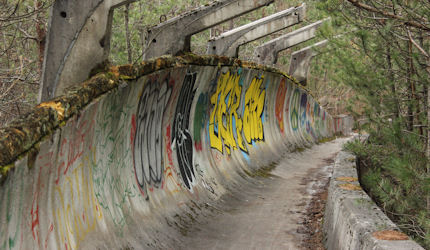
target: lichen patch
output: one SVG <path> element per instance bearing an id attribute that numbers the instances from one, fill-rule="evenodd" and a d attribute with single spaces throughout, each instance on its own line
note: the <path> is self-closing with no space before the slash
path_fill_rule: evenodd
<path id="1" fill-rule="evenodd" d="M 56 111 L 58 115 L 59 120 L 62 120 L 64 117 L 64 112 L 65 110 L 61 102 L 56 102 L 50 101 L 52 102 L 44 102 L 38 105 L 38 107 L 47 107 L 56 110 Z"/>

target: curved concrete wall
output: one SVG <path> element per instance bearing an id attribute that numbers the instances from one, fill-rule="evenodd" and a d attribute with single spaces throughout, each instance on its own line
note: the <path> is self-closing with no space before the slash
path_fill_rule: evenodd
<path id="1" fill-rule="evenodd" d="M 272 70 L 219 57 L 192 59 L 170 59 L 170 65 L 159 61 L 146 62 L 135 68 L 125 67 L 129 75 L 118 68 L 95 79 L 103 79 L 95 85 L 93 80 L 63 97 L 41 104 L 29 115 L 1 132 L 0 150 L 5 153 L 1 160 L 16 159 L 2 170 L 10 169 L 0 189 L 0 249 L 60 249 L 128 247 L 173 247 L 168 243 L 181 226 L 181 214 L 194 215 L 211 201 L 218 199 L 237 184 L 250 178 L 252 172 L 271 163 L 287 151 L 311 144 L 334 133 L 332 118 L 302 89 L 285 76 Z M 111 88 L 109 92 L 98 94 L 93 98 L 81 93 L 93 93 Z M 30 127 L 32 117 L 38 117 L 37 126 Z M 16 143 L 20 135 L 23 139 L 20 145 Z M 44 120 L 56 119 L 55 124 Z M 51 132 L 46 124 L 54 128 Z M 46 111 L 40 116 L 40 110 Z"/>

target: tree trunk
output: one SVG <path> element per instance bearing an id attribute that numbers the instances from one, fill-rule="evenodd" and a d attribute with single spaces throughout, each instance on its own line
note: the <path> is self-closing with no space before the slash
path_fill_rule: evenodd
<path id="1" fill-rule="evenodd" d="M 390 82 L 392 83 L 391 88 L 394 101 L 394 115 L 393 120 L 399 118 L 400 112 L 400 107 L 398 97 L 397 99 L 396 87 L 394 79 L 393 69 L 391 55 L 391 51 L 389 46 L 387 46 L 387 53 L 386 57 L 388 73 Z"/>
<path id="2" fill-rule="evenodd" d="M 132 54 L 131 43 L 131 39 L 129 27 L 129 14 L 130 4 L 126 4 L 125 7 L 124 19 L 125 23 L 126 41 L 128 56 L 128 63 L 132 64 Z"/>
<path id="3" fill-rule="evenodd" d="M 408 48 L 409 54 L 410 60 L 409 58 L 407 73 L 407 77 L 409 92 L 408 96 L 409 98 L 407 116 L 408 114 L 407 120 L 408 118 L 408 129 L 409 131 L 413 131 L 414 123 L 414 116 L 413 103 L 416 99 L 415 94 L 415 88 L 414 83 L 412 79 L 413 69 L 412 62 L 413 64 L 412 57 L 412 42 L 408 40 Z"/>
<path id="4" fill-rule="evenodd" d="M 40 75 L 43 65 L 45 47 L 46 34 L 45 25 L 45 21 L 43 17 L 38 13 L 35 18 L 35 26 L 37 35 L 38 49 L 39 54 L 38 57 L 38 69 Z M 39 11 L 42 6 L 42 1 L 38 0 L 34 0 L 35 11 Z"/>
<path id="5" fill-rule="evenodd" d="M 427 146 L 426 154 L 427 158 L 427 176 L 429 179 L 430 175 L 430 107 L 429 109 L 430 101 L 430 87 L 427 87 Z M 430 197 L 428 194 L 427 197 L 427 210 L 430 211 Z M 430 76 L 430 69 L 428 69 L 429 74 Z M 427 63 L 430 63 L 430 59 L 429 62 Z"/>
<path id="6" fill-rule="evenodd" d="M 426 170 L 427 178 L 430 178 L 430 86 L 427 85 L 426 88 L 427 91 L 426 96 L 426 103 L 425 107 L 427 111 L 427 134 L 426 153 L 427 161 Z M 430 59 L 429 54 L 427 54 L 426 65 L 427 63 L 426 67 L 427 75 L 430 76 Z M 428 211 L 430 211 L 430 195 L 426 195 L 426 206 Z"/>

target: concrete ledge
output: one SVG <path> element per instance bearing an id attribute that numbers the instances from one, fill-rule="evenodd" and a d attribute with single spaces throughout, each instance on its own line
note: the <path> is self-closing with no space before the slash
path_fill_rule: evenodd
<path id="1" fill-rule="evenodd" d="M 424 249 L 401 232 L 398 228 L 381 210 L 361 188 L 358 179 L 355 161 L 355 156 L 345 151 L 341 151 L 338 155 L 335 162 L 332 178 L 330 182 L 326 207 L 325 211 L 323 228 L 324 232 L 324 244 L 326 248 L 330 250 L 337 249 L 384 249 L 388 250 L 405 249 Z M 395 238 L 398 240 L 386 240 L 389 238 Z"/>

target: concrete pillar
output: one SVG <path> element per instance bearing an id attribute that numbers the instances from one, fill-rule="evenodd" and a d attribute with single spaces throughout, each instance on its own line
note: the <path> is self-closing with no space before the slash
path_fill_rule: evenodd
<path id="1" fill-rule="evenodd" d="M 329 19 L 324 19 L 311 24 L 281 36 L 275 39 L 271 40 L 256 48 L 254 54 L 253 60 L 260 64 L 269 65 L 274 65 L 277 61 L 279 52 L 287 49 L 309 40 L 315 37 L 317 28 L 325 21 Z"/>
<path id="2" fill-rule="evenodd" d="M 222 55 L 232 57 L 237 57 L 239 46 L 243 45 L 268 35 L 286 28 L 301 22 L 305 16 L 305 4 L 300 5 L 302 6 L 290 8 L 285 10 L 236 28 L 224 33 L 217 37 L 210 40 L 208 44 L 207 54 L 211 54 Z"/>
<path id="3" fill-rule="evenodd" d="M 222 0 L 200 8 L 193 11 L 166 21 L 148 30 L 148 38 L 146 47 L 143 58 L 148 59 L 168 54 L 171 55 L 176 55 L 181 52 L 190 52 L 190 43 L 192 35 L 244 14 L 264 6 L 271 4 L 274 0 Z"/>
<path id="4" fill-rule="evenodd" d="M 313 57 L 317 55 L 315 48 L 321 47 L 325 46 L 328 42 L 327 40 L 324 40 L 304 48 L 293 53 L 292 53 L 290 62 L 289 75 L 293 76 L 297 80 L 303 85 L 307 85 L 307 78 L 310 67 L 310 62 Z"/>
<path id="5" fill-rule="evenodd" d="M 53 5 L 49 22 L 41 85 L 39 92 L 39 101 L 45 101 L 54 97 L 62 94 L 66 88 L 83 81 L 87 79 L 91 70 L 97 65 L 106 60 L 109 54 L 110 44 L 111 27 L 113 15 L 113 9 L 127 3 L 132 2 L 136 0 L 88 0 L 82 1 L 56 0 Z"/>

